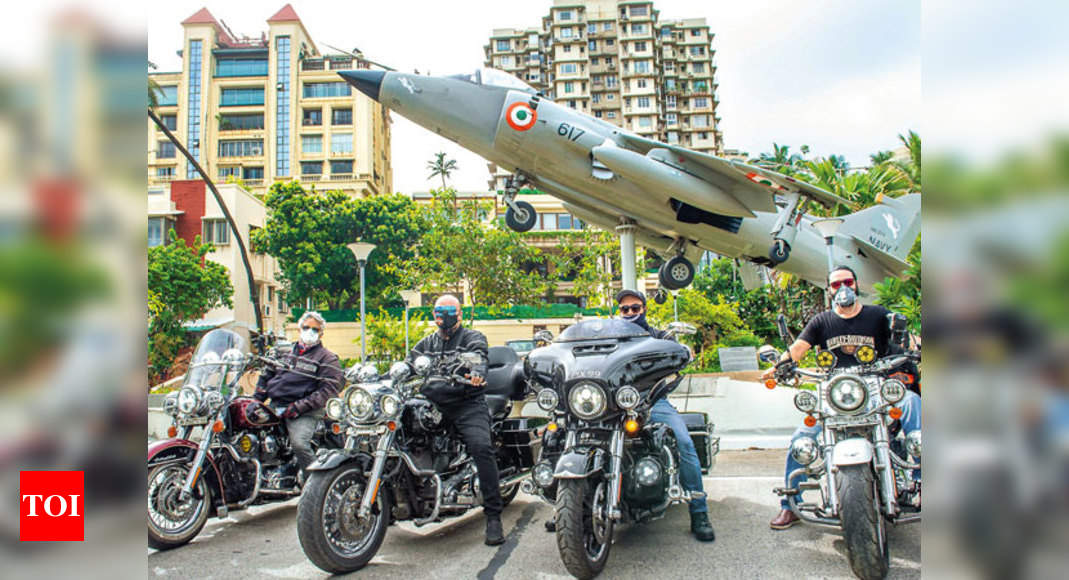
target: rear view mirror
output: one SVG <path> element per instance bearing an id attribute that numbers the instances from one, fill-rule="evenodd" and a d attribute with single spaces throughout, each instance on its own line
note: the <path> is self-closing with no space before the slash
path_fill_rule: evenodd
<path id="1" fill-rule="evenodd" d="M 775 348 L 770 345 L 764 345 L 758 349 L 758 358 L 763 362 L 770 364 L 775 364 L 779 359 L 781 355 Z"/>
<path id="2" fill-rule="evenodd" d="M 695 326 L 685 322 L 677 321 L 669 324 L 667 330 L 674 335 L 692 335 L 696 334 L 697 330 Z"/>
<path id="3" fill-rule="evenodd" d="M 414 364 L 414 368 L 417 373 L 421 375 L 426 374 L 430 367 L 432 363 L 431 359 L 425 355 L 421 355 L 415 359 Z"/>
<path id="4" fill-rule="evenodd" d="M 549 343 L 553 341 L 554 337 L 553 332 L 546 330 L 540 330 L 534 334 L 533 341 L 540 342 Z"/>

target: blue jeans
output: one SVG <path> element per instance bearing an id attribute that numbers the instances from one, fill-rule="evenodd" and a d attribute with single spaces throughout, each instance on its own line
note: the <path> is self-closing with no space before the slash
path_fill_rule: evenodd
<path id="1" fill-rule="evenodd" d="M 897 406 L 902 409 L 903 413 L 901 420 L 903 431 L 906 435 L 921 428 L 921 398 L 912 391 L 907 391 L 906 396 Z M 822 426 L 820 421 L 812 427 L 800 426 L 793 434 L 791 438 L 791 446 L 798 438 L 805 437 L 818 438 L 822 430 Z M 785 481 L 792 471 L 804 467 L 794 459 L 788 448 L 785 473 Z M 788 483 L 790 488 L 797 488 L 799 483 L 807 479 L 804 473 L 797 476 Z M 782 509 L 789 509 L 789 504 L 785 495 L 781 502 Z M 920 469 L 914 472 L 914 479 L 920 479 Z"/>
<path id="2" fill-rule="evenodd" d="M 694 444 L 686 425 L 678 411 L 665 398 L 661 398 L 652 406 L 650 421 L 666 424 L 674 432 L 680 457 L 680 481 L 683 488 L 691 492 L 704 492 L 700 465 Z M 691 500 L 689 506 L 691 513 L 704 513 L 708 511 L 706 499 Z"/>

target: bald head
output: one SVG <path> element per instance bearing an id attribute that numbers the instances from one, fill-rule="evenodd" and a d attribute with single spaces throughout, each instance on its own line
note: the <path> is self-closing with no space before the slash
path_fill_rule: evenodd
<path id="1" fill-rule="evenodd" d="M 462 312 L 459 300 L 453 295 L 446 294 L 438 298 L 434 303 L 433 313 L 436 324 L 443 332 L 449 333 L 461 325 Z"/>

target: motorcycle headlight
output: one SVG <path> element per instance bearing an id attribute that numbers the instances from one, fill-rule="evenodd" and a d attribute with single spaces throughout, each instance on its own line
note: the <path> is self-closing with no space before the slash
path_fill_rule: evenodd
<path id="1" fill-rule="evenodd" d="M 817 406 L 817 397 L 812 392 L 803 390 L 797 393 L 794 398 L 794 404 L 798 410 L 808 413 L 815 410 Z"/>
<path id="2" fill-rule="evenodd" d="M 207 408 L 211 411 L 214 411 L 221 407 L 224 401 L 222 394 L 216 391 L 209 391 L 204 394 L 204 396 Z"/>
<path id="3" fill-rule="evenodd" d="M 790 452 L 793 458 L 801 465 L 808 465 L 815 461 L 819 453 L 819 449 L 816 440 L 810 437 L 800 437 L 791 444 Z"/>
<path id="4" fill-rule="evenodd" d="M 856 376 L 848 375 L 839 375 L 829 382 L 829 392 L 828 396 L 830 404 L 838 411 L 846 413 L 851 413 L 863 408 L 868 399 L 868 391 L 866 385 L 862 379 Z"/>
<path id="5" fill-rule="evenodd" d="M 162 407 L 165 414 L 175 416 L 178 412 L 178 393 L 174 392 L 166 395 Z"/>
<path id="6" fill-rule="evenodd" d="M 325 406 L 326 413 L 329 418 L 335 421 L 340 421 L 344 416 L 344 404 L 340 398 L 333 398 L 328 400 Z"/>
<path id="7" fill-rule="evenodd" d="M 536 484 L 541 487 L 544 488 L 551 486 L 554 480 L 554 469 L 548 462 L 539 462 L 533 469 L 533 478 Z"/>
<path id="8" fill-rule="evenodd" d="M 915 430 L 905 437 L 905 447 L 908 454 L 914 457 L 921 457 L 922 445 L 921 430 Z"/>
<path id="9" fill-rule="evenodd" d="M 399 413 L 400 407 L 400 400 L 395 395 L 384 395 L 380 401 L 380 407 L 384 415 L 388 418 L 393 418 Z"/>
<path id="10" fill-rule="evenodd" d="M 539 391 L 537 397 L 537 404 L 543 411 L 550 411 L 556 408 L 559 403 L 559 397 L 555 390 L 546 388 Z"/>
<path id="11" fill-rule="evenodd" d="M 886 402 L 894 404 L 900 401 L 905 397 L 907 389 L 904 383 L 896 379 L 890 379 L 883 381 L 881 387 L 881 395 Z"/>
<path id="12" fill-rule="evenodd" d="M 652 458 L 647 457 L 636 462 L 634 470 L 635 478 L 638 484 L 644 486 L 650 486 L 655 484 L 660 480 L 661 470 L 659 463 Z"/>
<path id="13" fill-rule="evenodd" d="M 201 390 L 197 387 L 189 386 L 182 388 L 179 392 L 177 400 L 178 410 L 184 414 L 190 414 L 195 412 L 199 407 L 201 400 Z"/>
<path id="14" fill-rule="evenodd" d="M 357 421 L 364 421 L 370 419 L 374 413 L 374 401 L 371 395 L 364 388 L 354 387 L 349 392 L 346 397 L 346 405 L 349 411 Z"/>
<path id="15" fill-rule="evenodd" d="M 389 375 L 394 382 L 400 382 L 407 378 L 411 373 L 411 369 L 407 363 L 398 361 L 394 363 L 389 370 Z"/>
<path id="16" fill-rule="evenodd" d="M 598 385 L 594 383 L 587 382 L 579 384 L 572 388 L 569 397 L 569 404 L 571 409 L 580 419 L 587 420 L 591 420 L 597 418 L 606 409 L 606 400 L 605 391 Z"/>
<path id="17" fill-rule="evenodd" d="M 622 409 L 629 410 L 637 406 L 640 400 L 640 394 L 636 388 L 629 386 L 624 386 L 616 392 L 616 401 L 618 406 Z"/>

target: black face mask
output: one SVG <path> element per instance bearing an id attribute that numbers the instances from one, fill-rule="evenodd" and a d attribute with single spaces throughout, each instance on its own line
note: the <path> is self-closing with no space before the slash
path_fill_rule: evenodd
<path id="1" fill-rule="evenodd" d="M 638 325 L 643 328 L 648 330 L 649 328 L 648 324 L 646 320 L 646 313 L 644 309 L 640 314 L 636 314 L 625 316 L 621 316 L 622 320 Z"/>
<path id="2" fill-rule="evenodd" d="M 435 320 L 438 327 L 444 331 L 448 332 L 454 328 L 458 322 L 459 319 L 457 314 L 439 314 Z"/>

